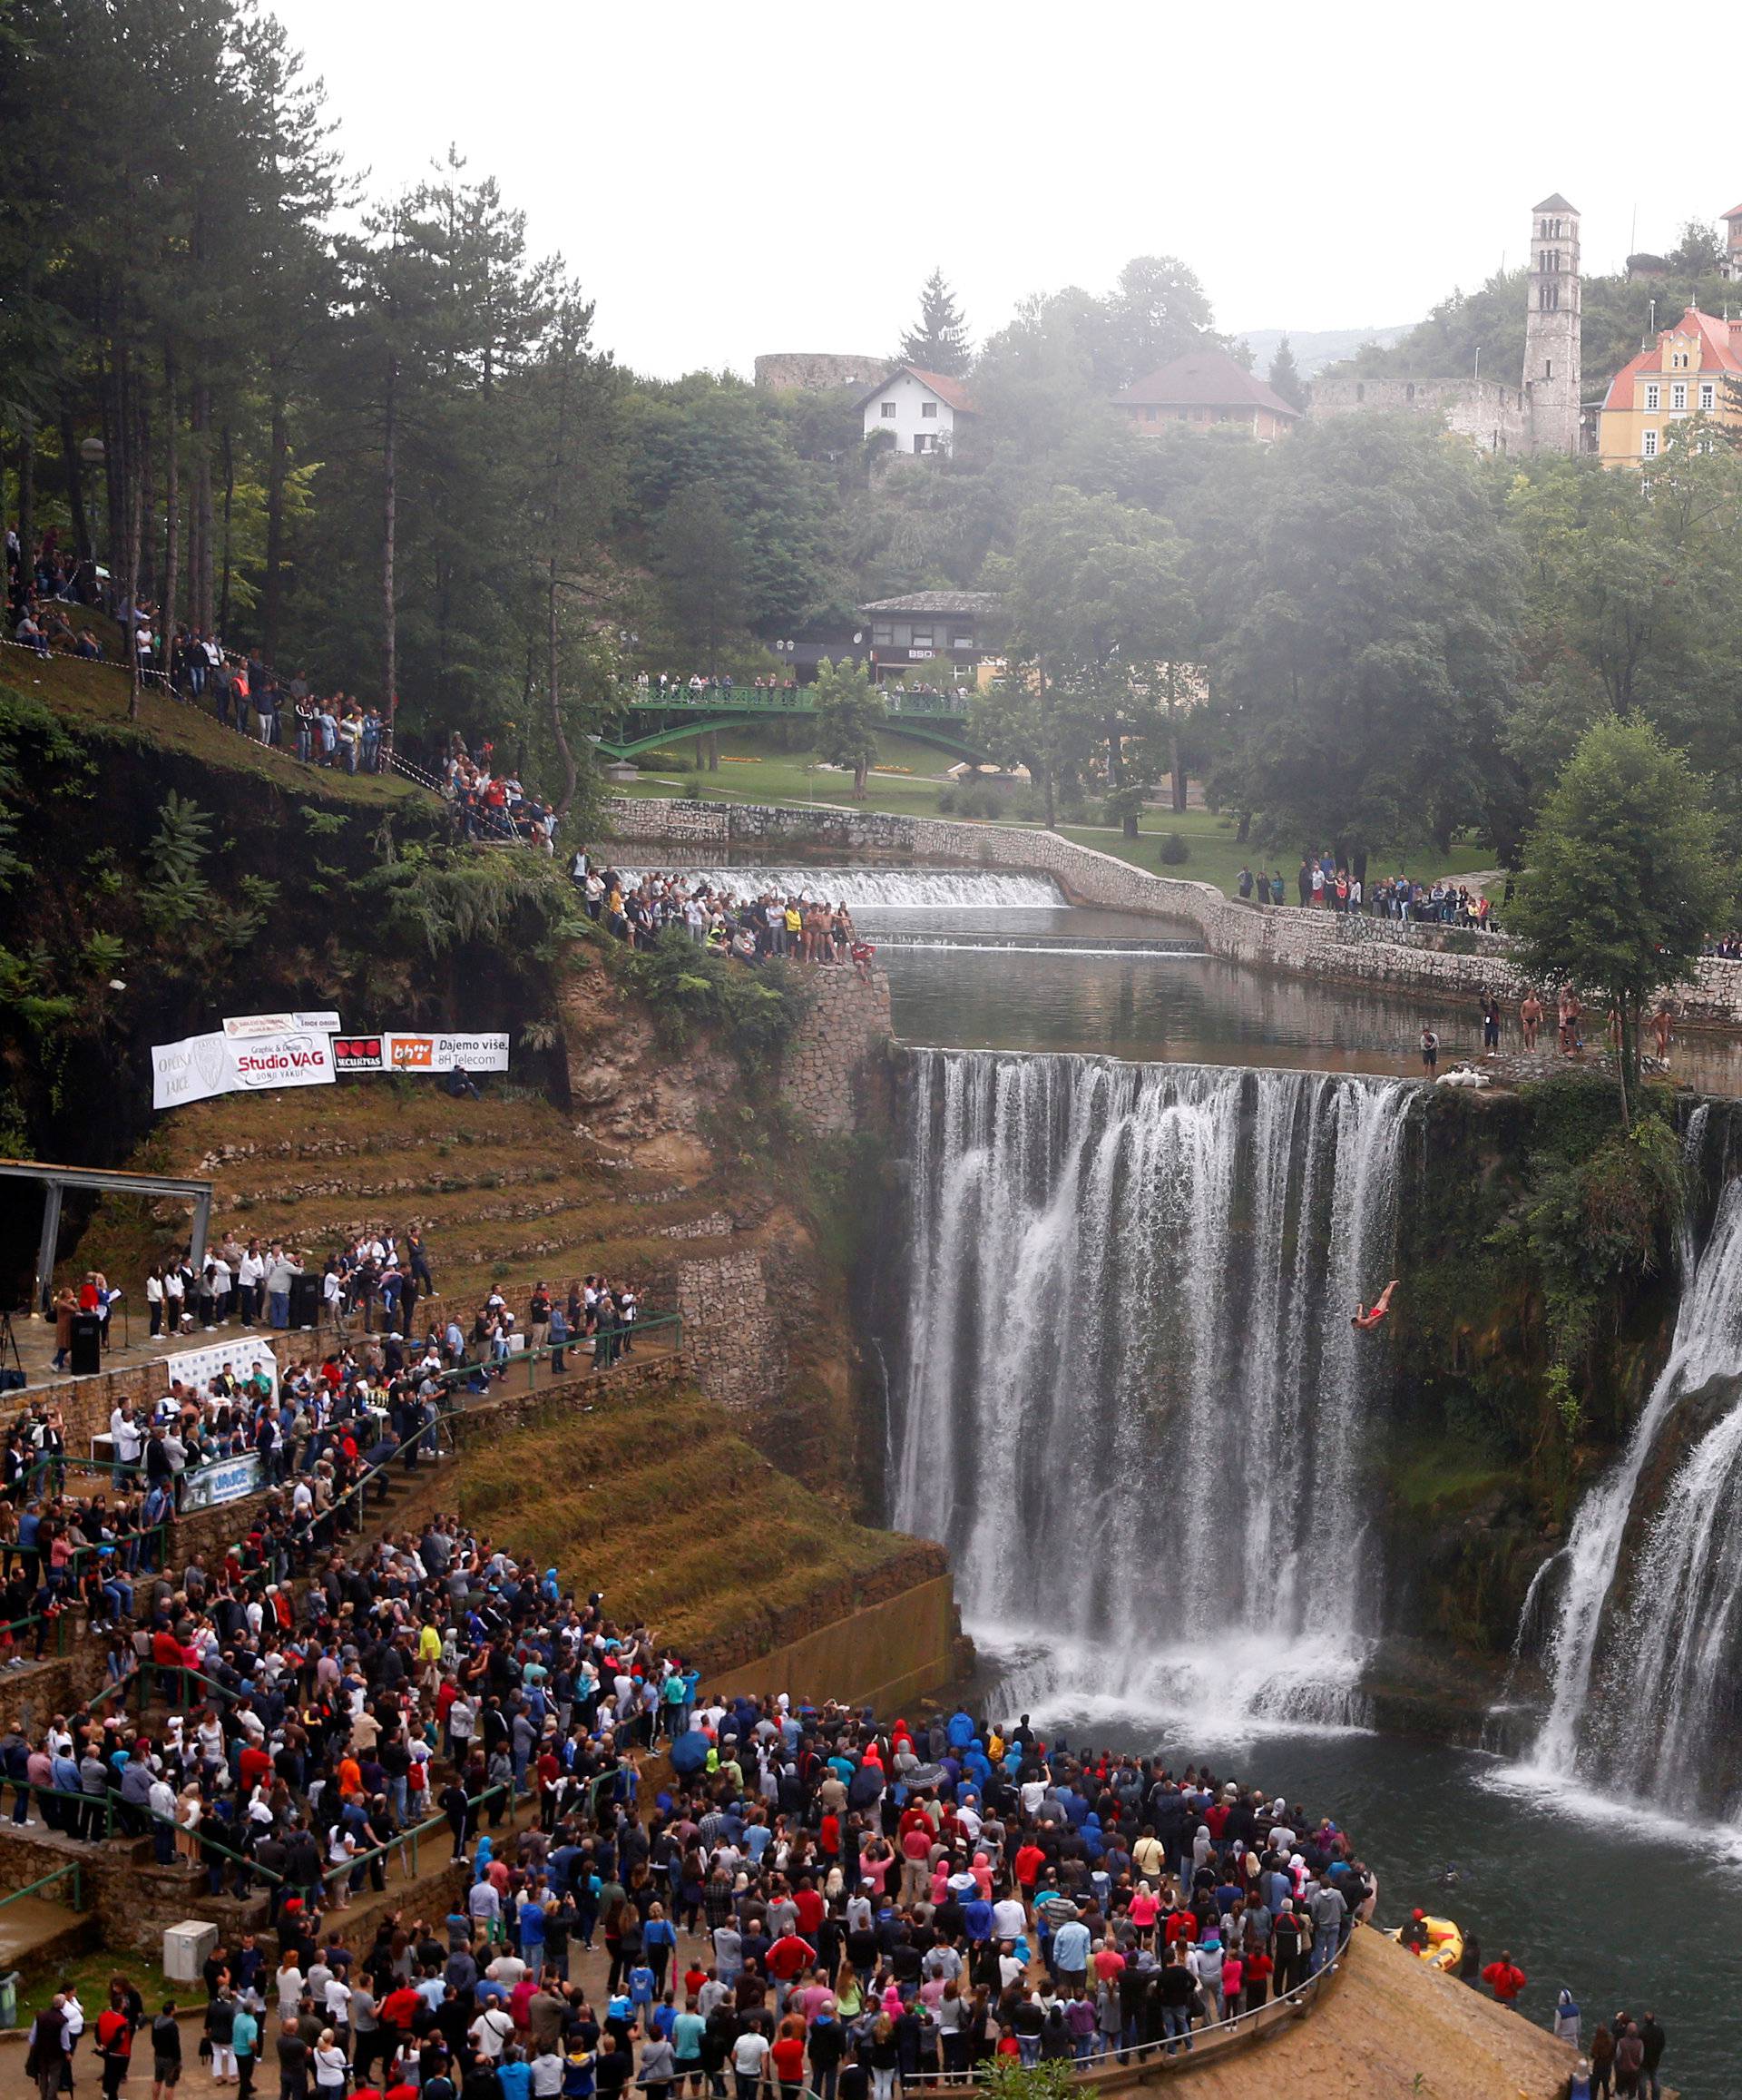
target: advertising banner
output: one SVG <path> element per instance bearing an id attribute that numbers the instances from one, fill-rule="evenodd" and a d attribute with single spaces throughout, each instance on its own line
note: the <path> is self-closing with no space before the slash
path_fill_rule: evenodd
<path id="1" fill-rule="evenodd" d="M 258 1492 L 262 1485 L 262 1461 L 259 1454 L 251 1452 L 214 1462 L 183 1477 L 181 1501 L 181 1514 L 217 1506 Z"/>
<path id="2" fill-rule="evenodd" d="M 473 1073 L 507 1072 L 509 1065 L 510 1035 L 505 1032 L 463 1035 L 453 1033 L 416 1034 L 397 1032 L 386 1035 L 387 1068 L 396 1071 L 448 1073 L 459 1067 Z"/>
<path id="3" fill-rule="evenodd" d="M 165 1109 L 236 1091 L 332 1084 L 335 1075 L 329 1037 L 326 1030 L 293 1029 L 232 1038 L 219 1031 L 152 1048 L 153 1108 Z"/>
<path id="4" fill-rule="evenodd" d="M 387 1069 L 384 1037 L 377 1034 L 367 1035 L 335 1035 L 332 1040 L 333 1063 L 338 1072 L 379 1072 Z"/>
<path id="5" fill-rule="evenodd" d="M 224 1018 L 223 1032 L 228 1038 L 234 1040 L 308 1031 L 331 1033 L 339 1030 L 342 1025 L 336 1011 L 264 1014 Z"/>
<path id="6" fill-rule="evenodd" d="M 279 1369 L 272 1348 L 263 1338 L 240 1334 L 233 1339 L 167 1356 L 161 1362 L 167 1381 L 180 1380 L 186 1387 L 201 1391 L 227 1365 L 238 1381 L 252 1375 L 257 1369 L 264 1369 L 271 1382 L 273 1397 L 278 1397 Z"/>

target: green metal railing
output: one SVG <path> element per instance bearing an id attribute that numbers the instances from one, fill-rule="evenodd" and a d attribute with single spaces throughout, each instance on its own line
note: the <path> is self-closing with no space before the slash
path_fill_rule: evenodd
<path id="1" fill-rule="evenodd" d="M 561 1354 L 566 1358 L 580 1356 L 583 1362 L 551 1372 L 552 1379 L 585 1375 L 586 1362 L 594 1342 L 605 1336 L 583 1336 L 560 1344 L 529 1348 L 510 1354 L 499 1363 L 490 1357 L 472 1360 L 438 1374 L 440 1381 L 450 1393 L 455 1387 L 469 1384 L 481 1371 L 494 1379 L 498 1369 L 510 1373 L 520 1364 L 525 1364 L 529 1390 L 537 1384 L 536 1366 Z M 631 1349 L 654 1334 L 670 1333 L 674 1349 L 681 1350 L 683 1317 L 680 1311 L 639 1318 L 628 1326 L 603 1331 L 612 1340 L 605 1369 L 615 1368 L 624 1360 L 626 1342 Z M 600 1369 L 597 1355 L 592 1357 L 592 1369 Z M 464 1410 L 456 1407 L 446 1411 L 456 1413 Z"/>
<path id="2" fill-rule="evenodd" d="M 72 1909 L 77 1911 L 83 1909 L 83 1869 L 81 1863 L 76 1862 L 53 1871 L 24 1888 L 0 1897 L 0 1909 L 36 1894 L 47 1887 L 71 1877 L 73 1883 Z"/>
<path id="3" fill-rule="evenodd" d="M 771 713 L 808 714 L 815 711 L 815 688 L 808 686 L 776 687 L 727 686 L 715 682 L 692 692 L 689 687 L 669 687 L 662 694 L 656 686 L 621 685 L 617 704 L 635 711 L 690 709 L 699 711 L 742 710 Z M 969 714 L 969 702 L 948 693 L 918 692 L 895 686 L 885 688 L 883 694 L 890 716 L 915 716 L 963 720 Z M 950 653 L 942 651 L 938 662 L 947 664 Z"/>

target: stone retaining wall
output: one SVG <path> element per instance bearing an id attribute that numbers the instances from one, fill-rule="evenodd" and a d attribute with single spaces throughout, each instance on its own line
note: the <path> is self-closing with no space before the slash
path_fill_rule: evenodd
<path id="1" fill-rule="evenodd" d="M 678 1308 L 685 1322 L 685 1352 L 703 1393 L 736 1412 L 767 1407 L 779 1400 L 786 1381 L 787 1357 L 778 1322 L 770 1305 L 760 1255 L 749 1250 L 680 1262 L 678 1269 Z"/>
<path id="2" fill-rule="evenodd" d="M 814 1129 L 840 1133 L 856 1127 L 870 1075 L 893 1034 L 887 974 L 874 966 L 867 980 L 845 967 L 819 967 L 807 973 L 814 995 L 811 1008 L 781 1057 L 781 1087 L 785 1099 Z"/>
<path id="3" fill-rule="evenodd" d="M 1210 884 L 1150 873 L 1116 858 L 1040 829 L 857 811 L 616 798 L 608 805 L 615 838 L 724 850 L 733 847 L 824 848 L 847 854 L 1052 874 L 1073 903 L 1150 915 L 1194 925 L 1212 952 L 1255 967 L 1287 974 L 1435 992 L 1450 997 L 1519 995 L 1524 983 L 1507 937 L 1290 906 L 1264 908 L 1226 898 Z M 1675 987 L 1684 1024 L 1742 1026 L 1742 962 L 1706 957 L 1688 986 Z"/>

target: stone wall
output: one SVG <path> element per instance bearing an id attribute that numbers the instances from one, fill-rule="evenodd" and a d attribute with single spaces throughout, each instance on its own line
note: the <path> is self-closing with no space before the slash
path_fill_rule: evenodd
<path id="1" fill-rule="evenodd" d="M 1400 413 L 1436 418 L 1448 432 L 1463 437 L 1483 450 L 1519 453 L 1532 450 L 1530 404 L 1521 387 L 1473 378 L 1435 378 L 1421 379 L 1352 378 L 1316 381 L 1311 389 L 1309 417 L 1320 421 L 1355 413 Z"/>
<path id="2" fill-rule="evenodd" d="M 827 1132 L 845 1132 L 856 1126 L 872 1075 L 893 1033 L 887 974 L 874 966 L 867 981 L 854 970 L 841 967 L 813 970 L 807 977 L 814 995 L 810 1010 L 782 1056 L 781 1084 L 783 1097 L 811 1127 Z"/>
<path id="3" fill-rule="evenodd" d="M 1227 898 L 1208 883 L 1157 875 L 1049 831 L 868 812 L 775 808 L 621 798 L 609 806 L 616 837 L 713 849 L 768 845 L 1052 874 L 1073 903 L 1147 914 L 1193 925 L 1212 952 L 1255 967 L 1291 975 L 1429 991 L 1453 997 L 1522 991 L 1522 977 L 1507 937 L 1290 906 L 1266 909 Z M 1742 1026 L 1742 962 L 1706 957 L 1689 985 L 1674 988 L 1686 1024 Z"/>
<path id="4" fill-rule="evenodd" d="M 685 1351 L 702 1392 L 732 1410 L 751 1410 L 770 1406 L 778 1401 L 787 1376 L 787 1352 L 779 1323 L 769 1302 L 760 1255 L 750 1249 L 713 1257 L 681 1261 L 678 1268 L 678 1307 L 685 1324 Z"/>

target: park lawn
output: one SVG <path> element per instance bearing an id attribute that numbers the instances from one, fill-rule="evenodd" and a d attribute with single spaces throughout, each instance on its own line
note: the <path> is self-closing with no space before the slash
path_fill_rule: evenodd
<path id="1" fill-rule="evenodd" d="M 224 727 L 208 709 L 178 702 L 150 687 L 142 690 L 138 721 L 128 720 L 128 679 L 121 666 L 58 655 L 44 659 L 29 652 L 8 648 L 0 654 L 0 687 L 49 708 L 71 726 L 113 743 L 136 739 L 160 748 L 184 752 L 211 766 L 250 773 L 288 790 L 319 799 L 388 808 L 412 800 L 428 806 L 428 793 L 396 773 L 349 775 L 338 770 L 305 767 L 283 748 L 269 748 Z"/>
<path id="2" fill-rule="evenodd" d="M 758 728 L 720 732 L 721 766 L 717 773 L 693 770 L 690 742 L 671 746 L 669 756 L 683 765 L 660 764 L 666 751 L 643 752 L 641 779 L 621 790 L 633 796 L 796 805 L 832 805 L 922 817 L 939 817 L 938 797 L 948 787 L 946 754 L 896 731 L 878 731 L 880 763 L 907 769 L 905 773 L 872 771 L 863 802 L 855 802 L 847 774 L 817 770 L 808 752 L 774 751 Z M 1241 865 L 1274 867 L 1275 859 L 1237 841 L 1235 819 L 1196 808 L 1179 814 L 1160 807 L 1143 810 L 1137 840 L 1126 839 L 1116 826 L 1061 824 L 1062 836 L 1153 872 L 1201 881 L 1232 893 Z M 1492 849 L 1460 839 L 1443 859 L 1424 845 L 1401 858 L 1403 870 L 1430 882 L 1435 876 L 1470 874 L 1492 865 Z M 1161 838 L 1177 831 L 1188 845 L 1187 861 L 1164 865 L 1159 858 Z M 1288 900 L 1294 901 L 1298 853 L 1283 857 Z M 1398 859 L 1384 855 L 1372 863 L 1372 874 L 1398 872 Z"/>

